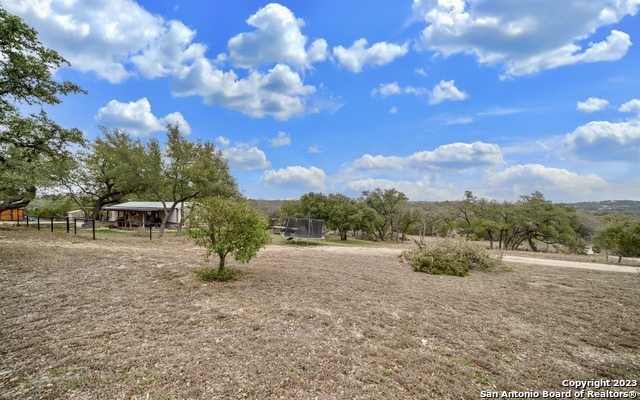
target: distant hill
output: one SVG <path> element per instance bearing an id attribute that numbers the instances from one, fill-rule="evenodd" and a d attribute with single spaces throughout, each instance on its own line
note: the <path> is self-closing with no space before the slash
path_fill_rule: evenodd
<path id="1" fill-rule="evenodd" d="M 609 212 L 625 212 L 640 213 L 640 201 L 626 200 L 606 200 L 608 201 L 588 202 L 569 203 L 568 205 L 572 206 L 579 210 L 608 213 Z"/>

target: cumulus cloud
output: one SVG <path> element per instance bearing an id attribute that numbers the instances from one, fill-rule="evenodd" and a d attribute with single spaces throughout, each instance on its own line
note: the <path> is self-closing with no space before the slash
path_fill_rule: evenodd
<path id="1" fill-rule="evenodd" d="M 392 95 L 401 94 L 409 94 L 420 95 L 427 94 L 428 90 L 422 87 L 415 87 L 409 86 L 401 88 L 396 81 L 392 83 L 384 84 L 380 84 L 378 88 L 372 90 L 371 95 L 374 96 L 379 94 L 380 96 L 385 97 Z"/>
<path id="2" fill-rule="evenodd" d="M 439 84 L 438 83 L 430 93 L 429 104 L 433 105 L 438 104 L 446 100 L 457 101 L 461 101 L 466 99 L 470 96 L 464 92 L 459 90 L 455 85 L 455 81 L 453 80 L 447 81 L 441 80 Z"/>
<path id="3" fill-rule="evenodd" d="M 271 63 L 284 63 L 303 68 L 310 68 L 311 64 L 326 60 L 327 42 L 323 39 L 316 39 L 306 50 L 307 37 L 303 35 L 300 29 L 304 26 L 304 20 L 295 17 L 288 8 L 276 3 L 272 3 L 260 9 L 245 22 L 249 25 L 257 29 L 253 32 L 241 33 L 228 40 L 228 47 L 230 52 L 229 59 L 235 66 L 243 68 L 255 68 L 261 65 Z"/>
<path id="4" fill-rule="evenodd" d="M 481 64 L 495 65 L 500 64 L 504 66 L 504 77 L 509 77 L 533 74 L 543 70 L 579 63 L 607 61 L 614 61 L 623 57 L 631 45 L 629 34 L 613 29 L 606 39 L 586 46 L 580 45 L 601 27 L 616 23 L 627 15 L 636 15 L 640 3 L 636 0 L 623 0 L 614 2 L 607 0 L 597 0 L 569 3 L 550 0 L 542 0 L 535 3 L 503 0 L 488 2 L 480 2 L 460 0 L 414 0 L 413 5 L 414 14 L 428 25 L 422 32 L 420 46 L 446 56 L 458 53 L 473 54 Z"/>
<path id="5" fill-rule="evenodd" d="M 304 84 L 299 75 L 286 65 L 278 64 L 264 74 L 252 70 L 246 79 L 240 79 L 233 70 L 225 72 L 216 68 L 207 59 L 200 59 L 189 66 L 183 66 L 176 74 L 176 78 L 172 83 L 172 90 L 175 96 L 186 96 L 197 95 L 202 96 L 206 104 L 215 105 L 242 112 L 252 118 L 262 118 L 266 116 L 271 116 L 278 120 L 287 120 L 293 117 L 302 116 L 306 111 L 306 96 L 315 93 L 315 87 Z"/>
<path id="6" fill-rule="evenodd" d="M 38 31 L 40 40 L 47 46 L 55 49 L 70 62 L 74 68 L 84 72 L 91 72 L 112 83 L 121 82 L 139 73 L 146 78 L 154 78 L 171 74 L 178 66 L 203 56 L 206 50 L 206 45 L 192 42 L 196 32 L 185 26 L 182 22 L 173 20 L 167 21 L 160 16 L 151 14 L 132 0 L 99 0 L 88 2 L 65 1 L 23 0 L 8 0 L 3 2 L 5 9 L 20 16 Z"/>
<path id="7" fill-rule="evenodd" d="M 472 143 L 453 143 L 440 146 L 434 150 L 417 152 L 405 157 L 380 155 L 374 156 L 366 154 L 355 160 L 350 167 L 354 170 L 383 170 L 387 171 L 398 170 L 406 171 L 410 170 L 421 171 L 427 170 L 436 171 L 444 170 L 455 171 L 463 171 L 474 168 L 496 166 L 504 162 L 500 145 L 480 142 Z"/>
<path id="8" fill-rule="evenodd" d="M 231 169 L 242 170 L 250 170 L 265 169 L 271 167 L 271 163 L 268 161 L 264 152 L 256 147 L 245 143 L 236 143 L 234 147 L 230 147 L 230 139 L 221 136 L 215 139 L 219 145 L 224 156 L 227 160 Z"/>
<path id="9" fill-rule="evenodd" d="M 355 73 L 361 72 L 363 67 L 368 64 L 379 65 L 384 65 L 390 63 L 397 58 L 405 55 L 408 51 L 408 44 L 399 45 L 395 44 L 391 44 L 384 42 L 375 43 L 369 48 L 366 47 L 368 43 L 366 39 L 360 39 L 355 41 L 351 47 L 347 48 L 339 46 L 333 48 L 333 55 L 337 58 L 340 65 Z"/>
<path id="10" fill-rule="evenodd" d="M 368 154 L 367 153 L 354 161 L 352 167 L 359 170 L 402 170 L 406 164 L 406 158 L 395 156 L 384 156 L 380 155 L 374 156 Z"/>
<path id="11" fill-rule="evenodd" d="M 312 153 L 314 154 L 321 153 L 320 146 L 318 145 L 311 145 L 313 146 L 309 146 L 307 150 L 308 153 Z"/>
<path id="12" fill-rule="evenodd" d="M 638 162 L 640 151 L 640 121 L 635 120 L 633 121 L 616 123 L 605 121 L 593 121 L 585 125 L 579 127 L 571 133 L 566 136 L 564 142 L 567 148 L 576 158 L 589 161 L 604 162 Z"/>
<path id="13" fill-rule="evenodd" d="M 590 113 L 603 110 L 610 104 L 607 100 L 598 98 L 590 97 L 584 102 L 578 102 L 576 109 L 581 112 L 586 113 Z"/>
<path id="14" fill-rule="evenodd" d="M 502 152 L 499 145 L 480 142 L 472 143 L 453 143 L 440 146 L 433 151 L 424 151 L 415 153 L 408 158 L 409 164 L 415 168 L 437 168 L 458 169 L 462 170 L 482 166 L 490 166 L 502 164 L 503 162 Z"/>
<path id="15" fill-rule="evenodd" d="M 392 82 L 394 83 L 384 84 L 380 84 L 378 88 L 372 90 L 371 95 L 373 96 L 377 94 L 379 94 L 384 97 L 391 95 L 397 94 L 401 94 L 402 92 L 401 88 L 398 86 L 397 82 Z"/>
<path id="16" fill-rule="evenodd" d="M 279 131 L 276 137 L 269 139 L 269 146 L 272 147 L 279 147 L 291 145 L 291 137 L 288 133 L 281 131 Z"/>
<path id="17" fill-rule="evenodd" d="M 98 0 L 87 2 L 56 0 L 9 0 L 3 3 L 7 10 L 22 17 L 39 31 L 44 44 L 57 50 L 71 62 L 73 68 L 91 73 L 112 83 L 120 83 L 133 76 L 141 76 L 149 79 L 171 75 L 173 94 L 179 96 L 202 95 L 205 103 L 239 111 L 253 118 L 272 117 L 281 121 L 306 114 L 307 97 L 315 92 L 315 87 L 304 84 L 301 77 L 286 64 L 278 63 L 265 73 L 254 69 L 258 64 L 283 61 L 296 67 L 307 68 L 314 62 L 326 59 L 326 41 L 318 39 L 305 49 L 307 39 L 300 32 L 303 21 L 295 18 L 287 8 L 276 4 L 268 5 L 249 18 L 248 23 L 256 28 L 256 32 L 244 33 L 236 36 L 229 41 L 231 61 L 244 68 L 252 68 L 247 77 L 243 80 L 232 70 L 224 71 L 215 66 L 213 62 L 205 57 L 206 45 L 194 42 L 196 31 L 175 20 L 168 21 L 158 15 L 150 13 L 133 0 Z M 317 112 L 320 108 L 314 107 L 310 112 Z"/>
<path id="18" fill-rule="evenodd" d="M 106 106 L 99 109 L 95 117 L 96 122 L 102 124 L 119 128 L 125 129 L 130 133 L 137 136 L 147 135 L 151 133 L 165 130 L 166 124 L 179 124 L 181 133 L 186 134 L 191 133 L 191 127 L 180 112 L 171 113 L 160 119 L 151 112 L 151 105 L 147 98 L 144 97 L 134 102 L 124 103 L 112 99 Z"/>
<path id="19" fill-rule="evenodd" d="M 297 189 L 305 191 L 323 191 L 325 187 L 326 174 L 322 169 L 315 167 L 306 168 L 299 166 L 291 166 L 275 170 L 271 169 L 263 172 L 260 181 L 263 186 L 269 189 Z"/>
<path id="20" fill-rule="evenodd" d="M 389 113 L 393 114 L 397 114 L 398 110 L 397 107 L 394 106 L 390 108 Z"/>
<path id="21" fill-rule="evenodd" d="M 608 188 L 607 182 L 597 174 L 582 175 L 563 169 L 551 168 L 538 164 L 515 165 L 500 172 L 488 174 L 484 177 L 492 191 L 498 198 L 516 198 L 521 195 L 532 193 L 536 191 L 543 193 L 545 197 L 557 201 L 570 202 L 581 201 L 595 196 Z"/>
<path id="22" fill-rule="evenodd" d="M 618 108 L 618 111 L 623 112 L 636 113 L 640 113 L 640 100 L 638 99 L 633 99 L 625 103 Z"/>
<path id="23" fill-rule="evenodd" d="M 346 182 L 345 187 L 346 191 L 355 196 L 359 195 L 366 190 L 370 191 L 379 188 L 383 190 L 394 189 L 404 193 L 411 201 L 446 201 L 460 196 L 460 190 L 450 185 L 443 188 L 435 187 L 426 180 L 413 181 L 368 178 L 364 179 L 354 180 Z"/>

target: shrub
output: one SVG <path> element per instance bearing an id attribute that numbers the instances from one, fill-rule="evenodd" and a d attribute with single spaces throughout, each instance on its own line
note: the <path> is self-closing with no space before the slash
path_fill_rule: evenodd
<path id="1" fill-rule="evenodd" d="M 501 261 L 491 257 L 485 248 L 477 244 L 471 243 L 464 239 L 459 237 L 455 238 L 448 238 L 441 242 L 435 243 L 430 243 L 419 248 L 405 253 L 405 257 L 408 262 L 416 272 L 423 272 L 438 275 L 467 276 L 470 270 L 478 270 L 483 271 L 494 270 L 503 265 Z"/>

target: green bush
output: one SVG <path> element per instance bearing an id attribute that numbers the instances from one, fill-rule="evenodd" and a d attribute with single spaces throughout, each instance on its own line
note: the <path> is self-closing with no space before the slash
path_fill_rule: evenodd
<path id="1" fill-rule="evenodd" d="M 483 271 L 494 270 L 503 265 L 501 261 L 491 257 L 485 248 L 477 244 L 471 243 L 462 238 L 448 238 L 443 241 L 436 243 L 430 243 L 419 248 L 405 253 L 405 257 L 408 262 L 416 272 L 423 272 L 438 275 L 467 276 L 470 270 L 478 270 Z"/>

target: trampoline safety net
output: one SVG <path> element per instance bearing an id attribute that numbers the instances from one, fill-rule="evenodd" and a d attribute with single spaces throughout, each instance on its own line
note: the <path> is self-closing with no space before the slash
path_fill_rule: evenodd
<path id="1" fill-rule="evenodd" d="M 288 217 L 285 222 L 285 229 L 283 235 L 285 238 L 308 239 L 324 239 L 324 220 L 307 218 L 292 218 Z"/>

